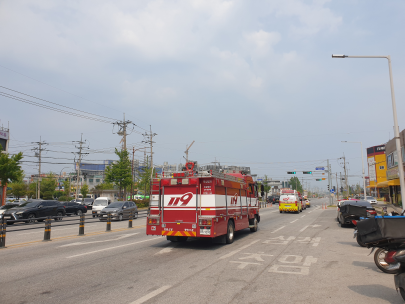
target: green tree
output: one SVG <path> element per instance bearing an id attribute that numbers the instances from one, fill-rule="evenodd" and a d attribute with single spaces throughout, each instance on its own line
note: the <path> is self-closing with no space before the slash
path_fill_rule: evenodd
<path id="1" fill-rule="evenodd" d="M 71 188 L 71 184 L 69 180 L 70 179 L 66 179 L 63 183 L 64 191 L 64 196 L 70 197 Z"/>
<path id="2" fill-rule="evenodd" d="M 152 168 L 148 167 L 145 167 L 142 173 L 139 174 L 140 178 L 137 184 L 138 192 L 140 191 L 144 193 L 143 194 L 145 197 L 150 191 L 151 178 L 152 172 Z"/>
<path id="3" fill-rule="evenodd" d="M 28 198 L 35 198 L 37 193 L 36 190 L 37 192 L 37 183 L 33 182 L 28 185 L 27 194 Z"/>
<path id="4" fill-rule="evenodd" d="M 22 182 L 16 182 L 18 183 L 13 183 L 8 186 L 12 189 L 11 192 L 15 197 L 19 198 L 25 196 L 27 192 L 28 187 L 27 184 L 26 184 Z"/>
<path id="5" fill-rule="evenodd" d="M 89 188 L 87 184 L 85 184 L 81 187 L 80 191 L 84 199 L 85 197 L 86 199 L 86 197 L 89 192 Z"/>
<path id="6" fill-rule="evenodd" d="M 23 170 L 21 169 L 20 162 L 23 156 L 22 152 L 19 152 L 18 154 L 10 156 L 9 154 L 0 152 L 0 178 L 1 186 L 4 187 L 8 184 L 6 183 L 22 181 L 23 175 Z"/>
<path id="7" fill-rule="evenodd" d="M 42 179 L 40 186 L 40 192 L 41 198 L 46 199 L 53 199 L 53 195 L 55 190 L 57 186 L 57 180 L 55 176 L 52 172 L 50 172 L 47 177 L 43 178 Z"/>
<path id="8" fill-rule="evenodd" d="M 128 152 L 125 150 L 117 151 L 119 150 L 115 149 L 115 154 L 120 158 L 117 162 L 112 164 L 106 168 L 105 172 L 106 176 L 105 180 L 109 183 L 113 183 L 118 186 L 121 199 L 123 196 L 122 190 L 125 189 L 131 185 L 132 181 L 131 167 L 131 163 L 128 156 Z"/>
<path id="9" fill-rule="evenodd" d="M 298 178 L 296 177 L 292 177 L 289 182 L 289 183 L 292 187 L 293 190 L 297 190 L 298 192 L 303 193 L 303 189 L 301 184 Z"/>

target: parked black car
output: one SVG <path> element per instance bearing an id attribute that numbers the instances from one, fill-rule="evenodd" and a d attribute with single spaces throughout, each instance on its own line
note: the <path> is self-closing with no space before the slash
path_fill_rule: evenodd
<path id="1" fill-rule="evenodd" d="M 71 202 L 60 202 L 65 208 L 67 216 L 68 215 L 73 215 L 71 214 L 79 215 L 79 216 L 84 213 L 88 213 L 87 212 L 88 207 L 79 203 Z"/>
<path id="2" fill-rule="evenodd" d="M 361 217 L 366 217 L 375 216 L 376 212 L 374 208 L 368 201 L 363 201 L 348 200 L 341 202 L 338 208 L 338 212 L 337 217 L 338 221 L 343 228 L 346 224 L 352 225 L 352 220 L 357 220 Z"/>
<path id="3" fill-rule="evenodd" d="M 42 218 L 37 221 L 43 221 L 45 217 L 50 216 L 55 217 L 55 221 L 61 221 L 66 214 L 65 207 L 58 202 L 54 200 L 30 200 L 17 207 L 9 209 L 3 214 L 4 218 L 7 220 L 7 224 L 11 225 L 14 224 L 14 221 L 22 221 L 26 223 L 32 223 L 36 221 L 36 218 Z"/>

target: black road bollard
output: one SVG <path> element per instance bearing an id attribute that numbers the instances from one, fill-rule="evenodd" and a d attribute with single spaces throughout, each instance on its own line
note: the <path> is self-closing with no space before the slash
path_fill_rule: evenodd
<path id="1" fill-rule="evenodd" d="M 85 219 L 85 215 L 83 212 L 80 216 L 79 232 L 79 236 L 83 236 L 85 235 L 84 232 Z"/>
<path id="2" fill-rule="evenodd" d="M 0 249 L 5 248 L 6 248 L 5 243 L 6 245 L 6 229 L 7 223 L 4 217 L 4 215 L 2 215 L 2 217 L 0 225 L 1 225 L 0 230 Z"/>
<path id="3" fill-rule="evenodd" d="M 106 232 L 110 232 L 111 230 L 111 213 L 109 212 L 107 216 L 107 221 Z"/>
<path id="4" fill-rule="evenodd" d="M 44 237 L 43 241 L 51 241 L 51 217 L 48 216 L 45 220 L 45 228 Z"/>
<path id="5" fill-rule="evenodd" d="M 133 216 L 133 210 L 131 210 L 130 213 L 128 224 L 128 228 L 133 228 L 132 224 Z"/>

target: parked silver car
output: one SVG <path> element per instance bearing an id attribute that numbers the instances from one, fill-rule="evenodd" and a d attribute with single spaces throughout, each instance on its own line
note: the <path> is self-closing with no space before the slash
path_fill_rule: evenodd
<path id="1" fill-rule="evenodd" d="M 114 219 L 121 221 L 124 219 L 129 219 L 131 212 L 134 219 L 138 218 L 138 210 L 136 205 L 134 202 L 126 201 L 124 202 L 114 202 L 109 205 L 100 211 L 99 215 L 99 219 L 100 221 L 105 220 L 107 220 L 108 214 L 109 213 L 111 213 L 111 218 Z"/>

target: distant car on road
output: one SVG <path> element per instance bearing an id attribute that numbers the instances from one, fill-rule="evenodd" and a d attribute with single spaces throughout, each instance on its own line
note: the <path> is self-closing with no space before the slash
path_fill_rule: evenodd
<path id="1" fill-rule="evenodd" d="M 58 202 L 54 200 L 30 200 L 16 207 L 9 209 L 3 213 L 3 217 L 7 220 L 7 224 L 13 225 L 15 220 L 20 221 L 27 223 L 32 223 L 36 221 L 36 218 L 43 218 L 49 216 L 55 217 L 55 221 L 61 221 L 66 214 L 65 207 Z M 37 221 L 42 221 L 45 219 L 40 219 Z"/>
<path id="2" fill-rule="evenodd" d="M 307 208 L 311 207 L 310 202 L 307 198 L 305 201 L 305 203 Z"/>
<path id="3" fill-rule="evenodd" d="M 99 215 L 99 219 L 100 221 L 105 220 L 107 220 L 108 214 L 109 213 L 111 213 L 111 218 L 114 219 L 121 221 L 125 218 L 129 219 L 132 211 L 133 218 L 137 218 L 138 216 L 138 212 L 136 204 L 133 202 L 127 201 L 125 202 L 114 202 L 109 205 L 102 210 L 101 211 Z"/>
<path id="4" fill-rule="evenodd" d="M 371 196 L 367 196 L 366 199 L 364 199 L 364 196 L 363 196 L 359 199 L 364 200 L 365 200 L 369 202 L 371 204 L 377 204 L 377 200 L 373 197 Z"/>
<path id="5" fill-rule="evenodd" d="M 68 215 L 73 215 L 71 214 L 79 215 L 79 216 L 84 213 L 87 213 L 87 206 L 79 203 L 71 202 L 60 202 L 65 208 L 67 216 Z"/>
<path id="6" fill-rule="evenodd" d="M 110 204 L 111 204 L 111 199 L 107 197 L 97 197 L 93 203 L 92 210 L 92 216 L 94 217 L 99 216 L 102 210 Z"/>

